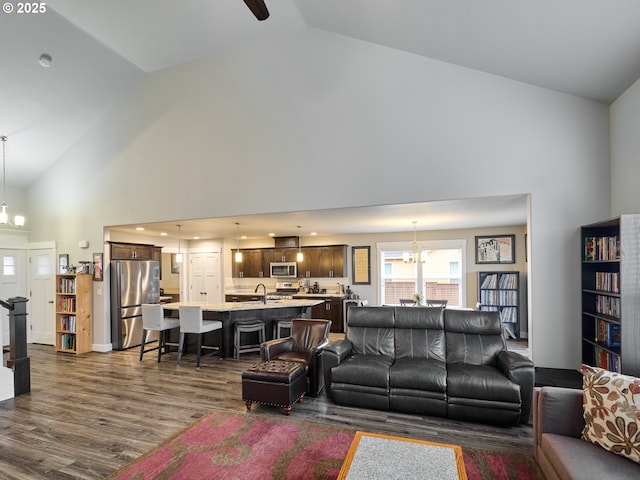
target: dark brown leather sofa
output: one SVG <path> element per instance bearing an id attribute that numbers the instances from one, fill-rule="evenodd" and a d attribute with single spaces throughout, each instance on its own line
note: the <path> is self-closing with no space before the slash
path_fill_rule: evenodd
<path id="1" fill-rule="evenodd" d="M 327 393 L 338 404 L 447 417 L 462 420 L 503 425 L 511 425 L 528 422 L 530 418 L 534 380 L 534 367 L 532 361 L 520 354 L 507 350 L 498 313 L 466 310 L 445 309 L 438 307 L 407 307 L 367 306 L 350 308 L 348 312 L 346 339 L 329 343 L 322 352 Z"/>

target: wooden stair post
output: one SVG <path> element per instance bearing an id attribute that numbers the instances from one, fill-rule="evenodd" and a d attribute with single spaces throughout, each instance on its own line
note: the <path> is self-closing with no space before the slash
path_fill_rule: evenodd
<path id="1" fill-rule="evenodd" d="M 6 366 L 14 371 L 14 392 L 15 396 L 30 392 L 30 360 L 27 354 L 27 346 L 26 303 L 28 299 L 21 297 L 15 297 L 4 301 L 0 300 L 0 304 L 4 307 L 9 310 L 10 342 L 10 347 L 9 358 Z"/>

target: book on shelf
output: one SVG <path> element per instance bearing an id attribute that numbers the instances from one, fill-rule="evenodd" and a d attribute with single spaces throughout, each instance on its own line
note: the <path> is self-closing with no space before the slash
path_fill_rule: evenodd
<path id="1" fill-rule="evenodd" d="M 504 307 L 500 312 L 501 321 L 504 323 L 516 323 L 518 319 L 517 316 L 517 309 L 514 307 Z"/>
<path id="2" fill-rule="evenodd" d="M 584 238 L 584 246 L 583 261 L 606 261 L 619 260 L 619 240 L 617 236 L 588 236 Z"/>
<path id="3" fill-rule="evenodd" d="M 596 342 L 601 343 L 609 347 L 620 347 L 621 343 L 621 329 L 619 324 L 609 322 L 601 319 L 596 319 Z"/>
<path id="4" fill-rule="evenodd" d="M 613 293 L 620 293 L 619 278 L 619 272 L 595 272 L 595 289 L 601 291 Z"/>
<path id="5" fill-rule="evenodd" d="M 507 274 L 503 274 L 500 276 L 499 285 L 500 289 L 517 289 L 518 287 L 517 282 L 518 284 L 518 275 L 515 273 L 509 273 Z"/>
<path id="6" fill-rule="evenodd" d="M 76 298 L 74 297 L 63 297 L 60 302 L 60 311 L 67 312 L 75 312 L 76 308 Z"/>
<path id="7" fill-rule="evenodd" d="M 620 373 L 620 359 L 619 355 L 607 351 L 599 347 L 594 347 L 594 360 L 595 366 L 614 372 Z"/>
<path id="8" fill-rule="evenodd" d="M 620 318 L 620 299 L 616 297 L 611 297 L 604 295 L 596 295 L 596 312 L 600 314 L 607 315 L 611 317 Z"/>
<path id="9" fill-rule="evenodd" d="M 498 282 L 498 275 L 496 274 L 488 274 L 484 279 L 482 284 L 480 288 L 483 289 L 493 289 L 497 288 Z"/>
<path id="10" fill-rule="evenodd" d="M 72 334 L 65 333 L 61 334 L 61 348 L 65 350 L 75 350 L 76 346 L 76 336 L 73 334 Z"/>
<path id="11" fill-rule="evenodd" d="M 66 316 L 62 318 L 62 326 L 61 324 L 62 329 L 71 332 L 75 332 L 76 326 L 76 319 L 75 315 L 69 315 L 71 316 Z"/>
<path id="12" fill-rule="evenodd" d="M 59 293 L 75 294 L 75 278 L 70 278 L 63 277 L 59 278 L 59 287 L 58 289 Z"/>

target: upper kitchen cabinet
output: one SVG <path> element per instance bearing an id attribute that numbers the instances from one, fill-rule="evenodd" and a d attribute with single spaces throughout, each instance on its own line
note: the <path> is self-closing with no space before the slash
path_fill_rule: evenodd
<path id="1" fill-rule="evenodd" d="M 232 262 L 232 276 L 236 278 L 261 278 L 269 276 L 264 273 L 269 271 L 264 269 L 265 264 L 263 260 L 265 250 L 261 249 L 241 249 L 242 257 L 242 262 L 235 262 L 235 253 L 238 251 L 234 249 L 231 254 Z"/>
<path id="2" fill-rule="evenodd" d="M 347 245 L 335 245 L 333 246 L 305 247 L 302 249 L 304 256 L 304 260 L 298 264 L 298 276 L 306 278 L 320 277 L 337 278 L 347 276 Z"/>
<path id="3" fill-rule="evenodd" d="M 111 260 L 152 260 L 156 259 L 154 255 L 154 245 L 123 243 L 110 243 L 111 252 L 110 256 Z"/>
<path id="4" fill-rule="evenodd" d="M 296 248 L 285 247 L 283 248 L 274 248 L 262 250 L 266 253 L 268 251 L 268 258 L 265 258 L 267 267 L 271 262 L 277 263 L 278 262 L 295 262 L 298 249 Z"/>

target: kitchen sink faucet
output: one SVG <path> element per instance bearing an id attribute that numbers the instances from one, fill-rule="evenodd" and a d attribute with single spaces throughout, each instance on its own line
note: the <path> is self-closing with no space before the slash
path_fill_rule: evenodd
<path id="1" fill-rule="evenodd" d="M 263 288 L 263 303 L 266 304 L 267 302 L 267 291 L 266 286 L 262 283 L 261 283 L 257 285 L 254 291 L 254 293 L 257 293 L 261 285 Z"/>

